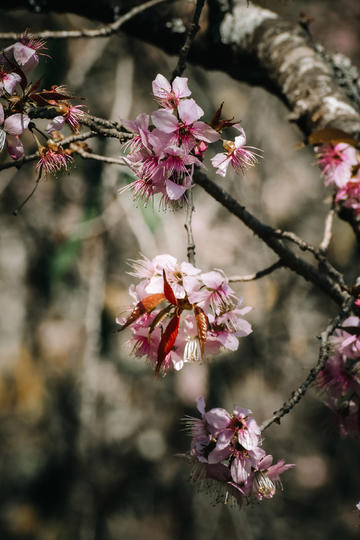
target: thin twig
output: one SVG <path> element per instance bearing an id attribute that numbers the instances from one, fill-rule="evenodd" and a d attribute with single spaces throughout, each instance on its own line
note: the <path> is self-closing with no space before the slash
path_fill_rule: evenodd
<path id="1" fill-rule="evenodd" d="M 302 251 L 308 251 L 317 257 L 318 251 L 313 245 L 307 242 L 299 237 L 294 233 L 290 231 L 286 231 L 281 229 L 273 229 L 273 235 L 278 238 L 285 239 L 290 241 L 297 245 Z"/>
<path id="2" fill-rule="evenodd" d="M 291 411 L 296 404 L 300 401 L 316 378 L 319 372 L 324 368 L 329 355 L 329 350 L 330 346 L 329 339 L 335 330 L 347 316 L 350 312 L 353 306 L 353 299 L 348 299 L 340 313 L 336 316 L 321 335 L 321 344 L 318 361 L 315 366 L 310 371 L 304 382 L 294 391 L 289 399 L 284 403 L 280 409 L 274 412 L 272 417 L 264 422 L 260 427 L 262 431 L 266 429 L 274 423 L 280 424 L 280 419 Z"/>
<path id="3" fill-rule="evenodd" d="M 264 269 L 252 274 L 236 276 L 229 277 L 228 281 L 230 282 L 228 283 L 244 282 L 253 281 L 261 278 L 267 275 L 268 275 L 277 269 L 285 266 L 283 262 L 280 260 L 270 266 Z"/>
<path id="4" fill-rule="evenodd" d="M 26 155 L 23 158 L 2 164 L 0 164 L 0 171 L 8 169 L 12 167 L 19 169 L 26 163 L 37 160 L 40 156 L 39 151 L 32 154 Z M 94 131 L 88 131 L 83 133 L 75 135 L 72 135 L 59 141 L 55 141 L 61 146 L 65 146 L 72 143 L 79 141 L 84 141 L 90 138 L 94 137 L 98 135 L 98 133 Z"/>
<path id="5" fill-rule="evenodd" d="M 324 264 L 321 271 L 301 258 L 287 247 L 283 240 L 276 237 L 276 230 L 269 226 L 264 224 L 258 219 L 203 173 L 197 170 L 194 176 L 194 182 L 201 186 L 205 191 L 237 217 L 266 243 L 279 257 L 283 262 L 284 265 L 314 284 L 331 297 L 336 302 L 341 305 L 348 299 L 350 295 L 347 288 L 343 283 L 342 275 L 334 269 L 334 272 L 330 272 L 329 268 Z"/>
<path id="6" fill-rule="evenodd" d="M 326 217 L 325 222 L 323 238 L 320 244 L 319 249 L 321 253 L 325 255 L 329 247 L 332 237 L 333 226 L 335 213 L 335 193 L 332 199 L 332 205 Z"/>
<path id="7" fill-rule="evenodd" d="M 12 212 L 14 216 L 17 216 L 22 209 L 26 204 L 32 197 L 37 189 L 40 181 L 41 176 L 41 172 L 39 173 L 34 186 L 32 190 L 31 191 L 17 208 L 12 211 L 14 212 Z"/>
<path id="8" fill-rule="evenodd" d="M 192 229 L 192 215 L 194 211 L 193 196 L 192 190 L 189 190 L 188 195 L 187 211 L 186 218 L 186 222 L 184 226 L 187 234 L 187 254 L 188 262 L 195 265 L 195 246 Z"/>
<path id="9" fill-rule="evenodd" d="M 186 67 L 186 63 L 187 59 L 191 46 L 196 34 L 200 28 L 199 21 L 202 10 L 204 6 L 205 0 L 197 0 L 195 8 L 192 22 L 189 27 L 187 31 L 186 39 L 184 44 L 180 50 L 178 61 L 172 75 L 171 80 L 172 81 L 178 76 L 182 75 Z"/>
<path id="10" fill-rule="evenodd" d="M 117 127 L 116 123 L 93 117 L 87 115 L 80 118 L 79 121 L 81 124 L 86 126 L 95 131 L 100 135 L 107 137 L 116 138 L 120 140 L 120 142 L 124 142 L 132 138 L 133 134 L 122 131 Z M 98 121 L 102 120 L 102 122 Z"/>
<path id="11" fill-rule="evenodd" d="M 90 159 L 103 162 L 106 163 L 120 165 L 125 165 L 124 159 L 120 158 L 113 158 L 85 151 L 82 148 L 74 147 L 74 152 L 81 156 L 84 159 Z"/>
<path id="12" fill-rule="evenodd" d="M 33 39 L 58 39 L 81 38 L 86 38 L 107 37 L 116 33 L 117 33 L 121 26 L 134 17 L 146 10 L 158 4 L 163 3 L 170 0 L 151 0 L 135 7 L 120 17 L 114 22 L 96 29 L 63 30 L 58 31 L 48 30 L 30 34 Z M 11 40 L 17 40 L 21 39 L 23 35 L 22 33 L 8 32 L 0 32 L 0 39 Z"/>

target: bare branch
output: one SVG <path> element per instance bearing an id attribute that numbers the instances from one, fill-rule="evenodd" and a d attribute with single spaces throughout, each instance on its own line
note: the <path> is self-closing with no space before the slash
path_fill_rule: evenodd
<path id="1" fill-rule="evenodd" d="M 269 226 L 262 223 L 243 206 L 241 205 L 226 192 L 202 173 L 198 170 L 194 176 L 194 182 L 199 185 L 216 200 L 236 216 L 248 227 L 264 241 L 281 259 L 284 265 L 314 284 L 322 290 L 341 306 L 350 296 L 348 289 L 344 284 L 340 274 L 335 269 L 332 273 L 324 263 L 321 272 L 315 267 L 299 257 L 288 248 L 281 239 L 277 238 L 276 230 Z"/>
<path id="2" fill-rule="evenodd" d="M 37 160 L 40 156 L 39 152 L 35 152 L 35 153 L 23 156 L 23 158 L 2 164 L 0 164 L 0 171 L 15 167 L 19 169 L 26 163 Z M 84 141 L 90 138 L 95 137 L 98 135 L 95 131 L 89 131 L 76 135 L 72 135 L 57 142 L 60 146 L 65 146 L 78 141 Z"/>
<path id="3" fill-rule="evenodd" d="M 335 193 L 332 199 L 332 205 L 326 217 L 325 222 L 323 238 L 320 244 L 319 249 L 321 253 L 325 255 L 329 247 L 332 237 L 333 226 L 335 213 Z"/>
<path id="4" fill-rule="evenodd" d="M 74 147 L 74 152 L 79 155 L 84 159 L 90 159 L 103 162 L 106 163 L 120 165 L 124 165 L 126 164 L 123 159 L 119 158 L 114 158 L 88 152 L 78 147 Z"/>
<path id="5" fill-rule="evenodd" d="M 315 380 L 319 372 L 324 368 L 329 356 L 329 352 L 330 346 L 329 339 L 335 330 L 349 314 L 353 306 L 353 299 L 351 298 L 346 301 L 341 311 L 332 321 L 321 335 L 321 345 L 319 353 L 319 357 L 315 367 L 312 368 L 309 373 L 304 382 L 293 392 L 291 396 L 283 405 L 279 410 L 275 411 L 272 417 L 264 422 L 259 428 L 263 431 L 274 423 L 280 424 L 280 419 L 291 411 L 296 404 L 301 400 L 310 386 Z"/>
<path id="6" fill-rule="evenodd" d="M 108 25 L 95 29 L 63 30 L 57 31 L 47 30 L 35 33 L 32 33 L 32 38 L 37 39 L 62 39 L 107 37 L 117 33 L 121 26 L 137 15 L 150 8 L 161 3 L 167 2 L 170 0 L 150 0 L 142 4 L 135 7 L 120 17 L 114 22 Z M 23 35 L 22 33 L 8 32 L 0 32 L 0 39 L 9 40 L 19 40 Z"/>
<path id="7" fill-rule="evenodd" d="M 244 282 L 253 281 L 261 278 L 265 276 L 270 274 L 276 270 L 285 266 L 283 262 L 280 260 L 270 266 L 264 269 L 252 274 L 236 276 L 229 277 L 228 281 L 230 282 L 228 283 Z"/>
<path id="8" fill-rule="evenodd" d="M 184 226 L 187 234 L 187 256 L 189 263 L 195 265 L 195 246 L 192 229 L 192 215 L 194 211 L 193 196 L 191 188 L 188 193 L 188 200 L 187 207 L 186 222 Z"/>
<path id="9" fill-rule="evenodd" d="M 193 20 L 188 29 L 185 42 L 180 51 L 178 61 L 172 75 L 171 80 L 172 81 L 178 76 L 182 75 L 186 67 L 186 63 L 190 48 L 196 34 L 200 28 L 199 21 L 202 10 L 204 6 L 205 0 L 197 0 L 194 12 Z"/>

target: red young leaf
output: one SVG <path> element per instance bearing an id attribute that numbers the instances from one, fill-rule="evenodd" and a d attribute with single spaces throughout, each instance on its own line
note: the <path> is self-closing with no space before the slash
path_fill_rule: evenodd
<path id="1" fill-rule="evenodd" d="M 194 306 L 194 310 L 198 331 L 198 336 L 200 343 L 201 349 L 201 353 L 204 354 L 204 347 L 206 342 L 207 332 L 209 328 L 209 322 L 207 317 L 204 311 L 200 307 L 195 304 Z"/>
<path id="2" fill-rule="evenodd" d="M 178 301 L 170 285 L 167 280 L 165 272 L 165 270 L 163 270 L 164 290 L 164 294 L 167 300 L 172 304 L 176 306 L 178 305 Z"/>
<path id="3" fill-rule="evenodd" d="M 150 312 L 156 307 L 164 300 L 165 300 L 165 297 L 163 293 L 156 293 L 146 297 L 140 302 L 144 307 L 146 312 Z"/>
<path id="4" fill-rule="evenodd" d="M 125 323 L 118 328 L 118 331 L 122 331 L 134 322 L 141 316 L 145 313 L 149 313 L 159 305 L 166 297 L 161 293 L 156 293 L 146 297 L 136 305 L 126 320 Z"/>
<path id="5" fill-rule="evenodd" d="M 155 376 L 158 376 L 161 367 L 167 355 L 172 349 L 175 343 L 178 333 L 180 321 L 180 314 L 176 313 L 169 323 L 161 339 L 158 350 L 158 358 L 155 370 Z"/>

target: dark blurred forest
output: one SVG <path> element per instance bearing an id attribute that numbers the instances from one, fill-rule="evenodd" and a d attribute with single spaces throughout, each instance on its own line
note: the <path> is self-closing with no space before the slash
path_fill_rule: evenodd
<path id="1" fill-rule="evenodd" d="M 130 304 L 128 289 L 133 280 L 127 260 L 167 253 L 186 261 L 185 209 L 165 212 L 133 203 L 130 193 L 117 194 L 129 179 L 126 168 L 76 158 L 70 173 L 46 178 L 17 218 L 11 214 L 32 188 L 35 178 L 33 163 L 0 172 L 0 340 L 0 540 L 219 540 L 229 536 L 234 540 L 303 540 L 354 540 L 360 536 L 360 518 L 354 507 L 360 496 L 359 440 L 341 437 L 331 412 L 312 388 L 297 407 L 264 434 L 267 451 L 297 466 L 283 476 L 284 491 L 271 500 L 243 507 L 241 511 L 231 505 L 214 505 L 211 494 L 199 491 L 189 483 L 190 467 L 178 454 L 189 450 L 189 439 L 179 420 L 186 415 L 196 415 L 195 398 L 204 394 L 208 407 L 250 407 L 259 424 L 283 403 L 304 378 L 318 357 L 319 335 L 336 312 L 336 305 L 314 286 L 284 268 L 260 280 L 233 285 L 238 295 L 255 308 L 247 317 L 254 329 L 235 353 L 219 356 L 202 365 L 193 364 L 155 380 L 152 369 L 142 360 L 131 355 L 126 333 L 116 334 L 115 318 Z M 185 72 L 194 97 L 209 119 L 223 100 L 225 116 L 241 118 L 249 144 L 264 150 L 264 159 L 243 178 L 231 174 L 218 182 L 263 221 L 295 232 L 310 241 L 319 244 L 330 196 L 323 183 L 311 148 L 297 148 L 304 138 L 298 127 L 288 122 L 288 110 L 280 100 L 261 88 L 240 83 L 217 71 L 207 71 L 190 64 Z M 64 83 L 73 95 L 84 97 L 87 109 L 96 116 L 116 120 L 155 110 L 150 84 L 158 72 L 169 76 L 177 61 L 159 49 L 121 33 L 105 39 L 48 40 L 48 57 L 43 57 L 36 72 L 44 87 Z M 252 273 L 275 262 L 271 250 L 199 187 L 194 189 L 195 210 L 193 225 L 199 269 L 223 268 L 228 275 Z M 311 18 L 312 38 L 331 52 L 341 52 L 360 65 L 360 5 L 358 0 L 264 1 L 258 3 L 296 23 L 302 10 Z M 95 27 L 99 24 L 71 14 L 41 14 L 0 9 L 0 31 L 13 31 Z M 329 254 L 332 262 L 351 280 L 359 273 L 360 253 L 350 226 L 337 218 Z M 115 156 L 120 154 L 119 140 L 98 138 L 90 142 L 95 152 Z M 28 149 L 33 144 L 31 138 L 23 141 Z"/>

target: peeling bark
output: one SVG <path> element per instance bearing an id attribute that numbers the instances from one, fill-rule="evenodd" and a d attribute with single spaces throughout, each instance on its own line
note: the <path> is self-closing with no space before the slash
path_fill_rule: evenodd
<path id="1" fill-rule="evenodd" d="M 289 119 L 297 122 L 305 134 L 326 127 L 335 127 L 343 130 L 360 140 L 360 116 L 357 101 L 348 97 L 345 90 L 337 80 L 333 67 L 324 54 L 313 43 L 310 36 L 301 26 L 285 21 L 273 12 L 251 4 L 248 8 L 243 0 L 228 3 L 222 0 L 209 0 L 210 8 L 201 21 L 202 28 L 190 52 L 189 60 L 208 69 L 221 70 L 241 81 L 262 86 L 278 95 L 290 107 Z M 170 54 L 177 53 L 184 40 L 184 29 L 191 14 L 192 6 L 183 2 L 175 2 L 152 9 L 137 17 L 125 26 L 124 30 L 134 36 L 158 46 Z M 49 11 L 77 13 L 107 23 L 140 2 L 118 0 L 102 0 L 91 2 L 63 0 L 61 4 L 52 0 L 39 0 L 32 2 L 21 0 L 3 0 L 2 9 L 31 8 L 39 12 Z"/>

